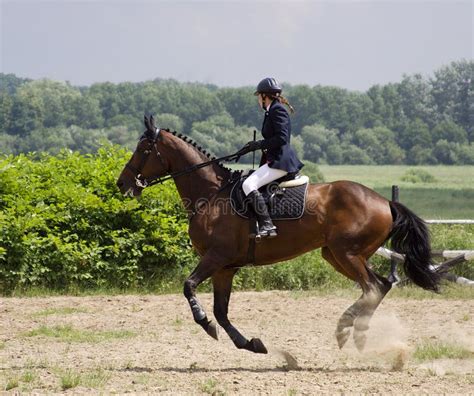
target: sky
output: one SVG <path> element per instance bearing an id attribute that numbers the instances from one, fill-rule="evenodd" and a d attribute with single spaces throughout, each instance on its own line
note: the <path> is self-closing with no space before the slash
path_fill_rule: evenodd
<path id="1" fill-rule="evenodd" d="M 404 74 L 422 73 L 425 77 L 453 61 L 473 58 L 474 0 L 402 1 L 357 1 L 353 0 L 311 1 L 220 1 L 84 0 L 80 1 L 0 0 L 0 72 L 36 79 L 41 78 L 68 81 L 75 85 L 89 85 L 96 82 L 144 81 L 156 78 L 172 78 L 182 81 L 200 82 L 232 87 L 257 84 L 264 77 L 271 76 L 290 84 L 329 85 L 363 91 L 376 84 L 400 81 Z"/>

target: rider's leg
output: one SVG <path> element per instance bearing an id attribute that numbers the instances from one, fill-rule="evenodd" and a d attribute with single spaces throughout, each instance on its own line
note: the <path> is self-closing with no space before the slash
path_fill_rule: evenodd
<path id="1" fill-rule="evenodd" d="M 242 186 L 244 192 L 250 199 L 251 204 L 258 220 L 258 235 L 264 237 L 273 237 L 277 236 L 276 229 L 269 215 L 267 206 L 262 196 L 258 190 L 260 187 L 286 175 L 288 172 L 278 169 L 274 169 L 265 164 L 250 175 L 244 182 Z"/>
<path id="2" fill-rule="evenodd" d="M 247 197 L 252 191 L 257 190 L 264 185 L 269 183 L 273 181 L 286 175 L 287 173 L 286 171 L 269 167 L 268 164 L 264 164 L 264 165 L 260 167 L 249 176 L 247 178 L 242 185 L 242 189 Z"/>

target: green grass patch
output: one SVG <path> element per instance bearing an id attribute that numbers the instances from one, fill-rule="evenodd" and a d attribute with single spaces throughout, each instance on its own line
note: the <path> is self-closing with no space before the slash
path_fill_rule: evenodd
<path id="1" fill-rule="evenodd" d="M 64 370 L 59 376 L 60 385 L 62 390 L 65 390 L 77 387 L 80 383 L 81 379 L 81 374 L 70 369 L 67 370 Z"/>
<path id="2" fill-rule="evenodd" d="M 61 307 L 59 308 L 50 308 L 40 311 L 37 312 L 32 315 L 34 317 L 43 317 L 53 315 L 65 315 L 79 313 L 87 313 L 88 311 L 87 309 L 81 308 L 65 307 Z"/>
<path id="3" fill-rule="evenodd" d="M 401 287 L 393 287 L 388 296 L 389 298 L 412 299 L 417 300 L 438 299 L 447 300 L 445 299 L 456 300 L 474 300 L 474 288 L 449 282 L 445 282 L 442 286 L 441 291 L 439 294 L 428 291 L 413 285 L 409 285 Z"/>
<path id="4" fill-rule="evenodd" d="M 28 337 L 33 337 L 40 336 L 53 338 L 67 342 L 80 342 L 95 343 L 133 337 L 137 335 L 134 332 L 126 330 L 106 331 L 95 331 L 79 329 L 76 329 L 69 325 L 48 327 L 43 325 L 36 329 L 29 331 L 24 335 Z"/>
<path id="5" fill-rule="evenodd" d="M 103 388 L 107 383 L 112 375 L 102 368 L 97 368 L 85 372 L 81 372 L 71 369 L 64 369 L 56 368 L 54 371 L 58 377 L 60 384 L 61 389 L 65 390 L 81 386 L 89 388 L 98 389 Z"/>
<path id="6" fill-rule="evenodd" d="M 89 388 L 93 388 L 97 389 L 105 386 L 111 377 L 110 373 L 101 368 L 97 368 L 97 369 L 89 371 L 85 373 L 81 376 L 80 384 L 84 386 Z"/>
<path id="7" fill-rule="evenodd" d="M 357 165 L 319 165 L 319 168 L 323 174 L 326 181 L 345 180 L 349 180 L 361 183 L 371 188 L 378 187 L 389 187 L 392 185 L 397 184 L 402 187 L 410 187 L 411 182 L 405 182 L 402 180 L 405 174 L 409 171 L 417 173 L 429 173 L 436 179 L 426 183 L 426 187 L 430 187 L 454 189 L 472 188 L 474 183 L 474 166 L 420 166 L 398 165 L 379 165 L 375 166 Z"/>
<path id="8" fill-rule="evenodd" d="M 19 377 L 15 375 L 15 376 L 8 378 L 7 378 L 4 389 L 6 391 L 16 388 L 19 386 L 20 381 Z"/>
<path id="9" fill-rule="evenodd" d="M 400 201 L 405 204 L 423 218 L 441 219 L 460 218 L 474 218 L 474 187 L 474 166 L 409 166 L 405 165 L 395 166 L 354 166 L 344 165 L 338 166 L 318 165 L 326 181 L 345 180 L 355 181 L 375 190 L 387 198 L 391 199 L 391 185 L 398 185 L 400 189 Z"/>
<path id="10" fill-rule="evenodd" d="M 416 347 L 413 357 L 417 360 L 421 362 L 425 361 L 429 361 L 439 359 L 466 359 L 474 357 L 474 353 L 466 348 L 462 346 L 457 344 L 439 341 L 432 341 L 426 340 Z"/>
<path id="11" fill-rule="evenodd" d="M 415 169 L 411 168 L 413 169 L 408 169 L 405 173 L 400 179 L 402 181 L 412 183 L 433 183 L 437 181 L 435 177 L 432 174 L 425 170 L 421 169 Z"/>
<path id="12" fill-rule="evenodd" d="M 218 389 L 218 382 L 215 378 L 211 378 L 207 380 L 202 382 L 199 387 L 201 392 L 204 393 L 212 395 L 223 395 L 225 394 L 222 390 Z"/>
<path id="13" fill-rule="evenodd" d="M 30 370 L 26 370 L 26 371 L 22 373 L 21 377 L 21 381 L 25 383 L 30 383 L 34 381 L 37 377 L 37 375 L 34 371 Z"/>

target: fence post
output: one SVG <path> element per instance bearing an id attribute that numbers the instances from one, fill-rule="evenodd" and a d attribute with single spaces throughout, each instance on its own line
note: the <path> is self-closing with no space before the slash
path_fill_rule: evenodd
<path id="1" fill-rule="evenodd" d="M 388 277 L 388 279 L 392 284 L 396 283 L 400 281 L 400 279 L 397 272 L 397 264 L 398 264 L 395 258 L 391 257 L 391 264 L 390 273 Z M 392 202 L 399 202 L 399 187 L 396 185 L 392 185 Z"/>

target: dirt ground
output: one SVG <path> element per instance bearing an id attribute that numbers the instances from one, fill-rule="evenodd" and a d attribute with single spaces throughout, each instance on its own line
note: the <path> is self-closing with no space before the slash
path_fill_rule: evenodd
<path id="1" fill-rule="evenodd" d="M 366 351 L 362 355 L 357 351 L 351 337 L 343 350 L 339 350 L 334 335 L 335 325 L 342 312 L 353 302 L 352 298 L 285 292 L 241 292 L 232 294 L 229 319 L 249 338 L 259 336 L 270 351 L 269 355 L 259 355 L 235 349 L 223 330 L 218 342 L 210 338 L 193 321 L 185 299 L 180 295 L 148 296 L 15 298 L 0 299 L 0 391 L 10 387 L 10 393 L 112 393 L 209 394 L 278 395 L 364 393 L 468 394 L 474 392 L 474 358 L 448 359 L 419 362 L 412 355 L 417 345 L 427 340 L 455 342 L 474 352 L 474 300 L 412 300 L 387 297 L 383 302 L 372 320 Z M 42 326 L 45 330 L 61 326 L 78 331 L 69 340 L 46 335 L 33 335 L 29 332 Z M 200 299 L 207 310 L 208 316 L 212 316 L 211 294 L 200 294 Z M 299 367 L 290 367 L 281 351 L 291 354 L 297 361 Z M 110 334 L 89 341 L 80 338 L 80 334 Z M 64 390 L 68 375 L 79 378 L 72 388 Z M 103 331 L 130 331 L 121 337 Z"/>

